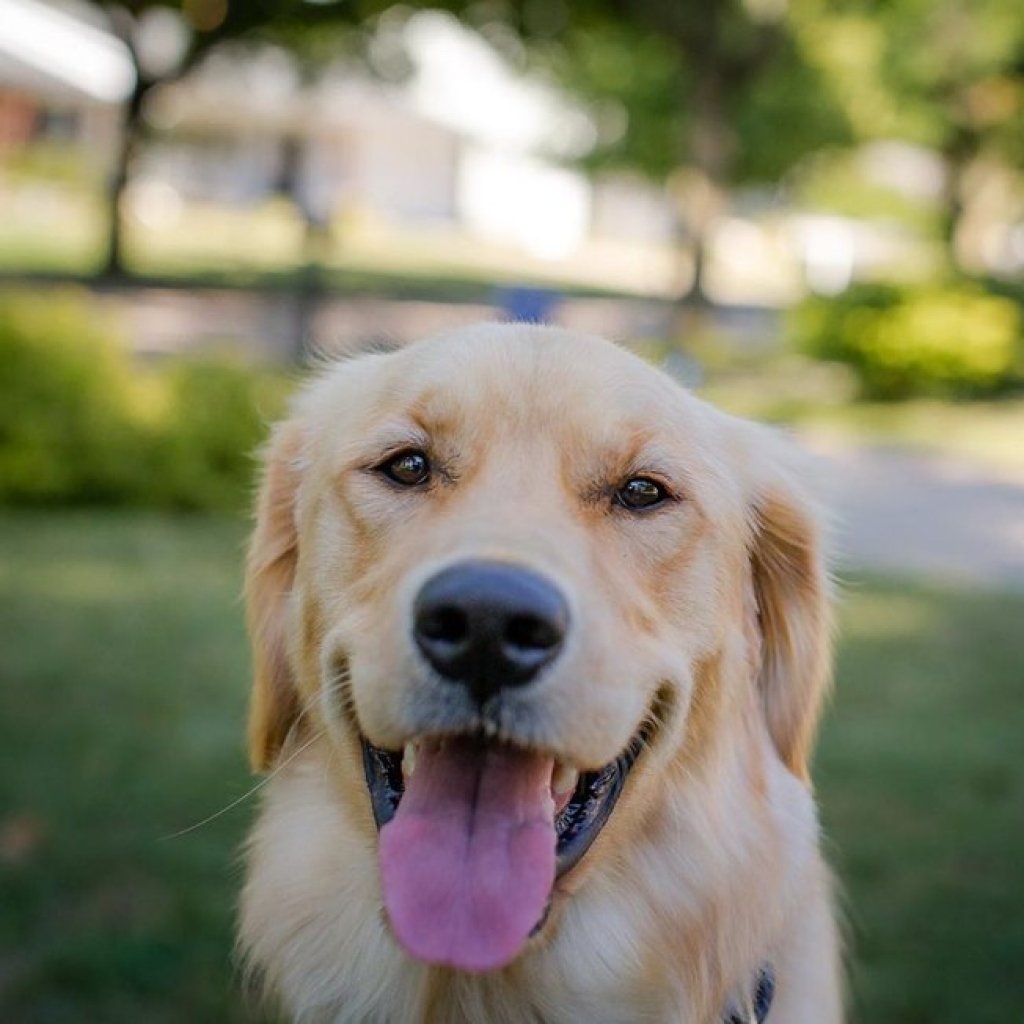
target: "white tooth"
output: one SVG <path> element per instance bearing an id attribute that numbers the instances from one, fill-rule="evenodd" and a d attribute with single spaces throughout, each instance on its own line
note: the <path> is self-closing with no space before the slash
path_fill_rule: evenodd
<path id="1" fill-rule="evenodd" d="M 402 763 L 402 769 L 403 775 L 407 778 L 411 776 L 415 770 L 416 748 L 415 743 L 409 742 L 404 749 Z"/>
<path id="2" fill-rule="evenodd" d="M 551 787 L 553 792 L 557 794 L 563 794 L 575 790 L 579 777 L 579 772 L 570 766 L 561 762 L 557 762 L 554 770 Z"/>

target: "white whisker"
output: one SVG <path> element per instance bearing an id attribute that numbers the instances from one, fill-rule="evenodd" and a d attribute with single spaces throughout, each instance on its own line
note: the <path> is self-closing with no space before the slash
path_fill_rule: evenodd
<path id="1" fill-rule="evenodd" d="M 261 790 L 297 757 L 325 734 L 325 730 L 321 729 L 287 757 L 269 774 L 264 778 L 260 780 L 246 792 L 219 810 L 198 822 L 174 833 L 160 837 L 160 842 L 178 838 L 199 829 L 227 813 L 253 796 Z"/>

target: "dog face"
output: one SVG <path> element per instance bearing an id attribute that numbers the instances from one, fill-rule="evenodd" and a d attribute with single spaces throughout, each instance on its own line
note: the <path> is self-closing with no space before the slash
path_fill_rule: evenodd
<path id="1" fill-rule="evenodd" d="M 664 772 L 683 763 L 698 766 L 743 729 L 753 703 L 760 728 L 790 771 L 802 777 L 827 665 L 827 601 L 813 518 L 779 443 L 766 433 L 715 412 L 636 358 L 604 342 L 543 328 L 487 325 L 432 339 L 395 354 L 367 356 L 336 367 L 308 390 L 270 448 L 248 569 L 247 596 L 257 666 L 249 740 L 256 767 L 270 767 L 294 730 L 313 729 L 329 736 L 346 811 L 378 843 L 383 897 L 396 938 L 416 959 L 472 971 L 497 969 L 514 959 L 545 921 L 553 896 L 572 893 L 595 862 L 624 848 L 665 798 Z"/>

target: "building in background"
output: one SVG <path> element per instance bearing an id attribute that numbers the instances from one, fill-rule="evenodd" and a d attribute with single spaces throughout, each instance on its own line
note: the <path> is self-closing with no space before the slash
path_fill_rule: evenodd
<path id="1" fill-rule="evenodd" d="M 4 0 L 0 5 L 0 152 L 42 139 L 74 144 L 97 169 L 104 169 L 117 141 L 121 118 L 120 107 L 134 85 L 134 68 L 122 42 L 100 26 L 87 20 L 88 8 L 75 9 L 75 14 L 35 0 Z"/>
<path id="2" fill-rule="evenodd" d="M 145 111 L 150 137 L 135 163 L 129 200 L 132 215 L 149 232 L 171 231 L 189 203 L 254 208 L 282 194 L 294 202 L 309 230 L 328 232 L 333 224 L 357 224 L 376 232 L 380 245 L 416 247 L 437 263 L 439 248 L 455 262 L 487 267 L 482 255 L 499 253 L 505 276 L 557 265 L 559 278 L 664 297 L 680 291 L 688 272 L 675 244 L 676 219 L 666 189 L 629 175 L 586 176 L 574 164 L 595 143 L 595 127 L 587 113 L 545 83 L 516 73 L 490 46 L 448 14 L 422 11 L 387 28 L 411 59 L 408 78 L 387 83 L 339 63 L 310 83 L 283 49 L 234 45 L 218 47 L 186 75 L 155 90 Z M 96 8 L 69 0 L 58 7 L 40 0 L 0 0 L 0 183 L 8 156 L 40 144 L 68 147 L 95 182 L 109 173 L 135 71 L 123 44 L 99 22 Z M 792 210 L 761 194 L 727 212 L 714 232 L 708 278 L 709 293 L 720 302 L 777 305 L 791 301 L 806 287 L 832 293 L 863 277 L 928 263 L 918 240 L 896 224 Z M 978 253 L 993 266 L 1021 260 L 1021 230 L 999 216 L 1000 194 L 993 192 L 992 213 L 975 229 Z M 934 155 L 877 146 L 863 157 L 867 173 L 908 177 L 915 189 L 934 178 Z M 67 220 L 52 197 L 46 199 L 52 223 Z M 12 203 L 0 194 L 0 214 L 10 219 Z M 39 190 L 35 187 L 27 212 L 35 217 Z"/>

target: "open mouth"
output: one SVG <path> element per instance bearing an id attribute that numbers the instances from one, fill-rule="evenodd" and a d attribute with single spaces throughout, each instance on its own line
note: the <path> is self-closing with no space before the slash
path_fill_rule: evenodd
<path id="1" fill-rule="evenodd" d="M 470 735 L 423 739 L 398 752 L 385 751 L 362 739 L 364 769 L 375 819 L 380 832 L 379 857 L 385 904 L 396 936 L 409 954 L 422 961 L 472 971 L 494 970 L 511 961 L 545 920 L 554 881 L 578 864 L 607 822 L 642 749 L 650 738 L 651 727 L 647 723 L 619 756 L 598 771 L 580 773 L 546 754 Z"/>
<path id="2" fill-rule="evenodd" d="M 566 874 L 585 854 L 611 815 L 628 775 L 649 737 L 650 727 L 645 725 L 622 753 L 599 771 L 579 773 L 556 761 L 552 774 L 551 795 L 555 803 L 556 855 L 556 878 Z M 412 744 L 402 752 L 390 752 L 373 746 L 363 737 L 362 741 L 363 763 L 374 816 L 379 830 L 394 818 L 405 788 L 403 765 L 407 767 L 410 757 L 415 761 L 416 749 Z"/>

